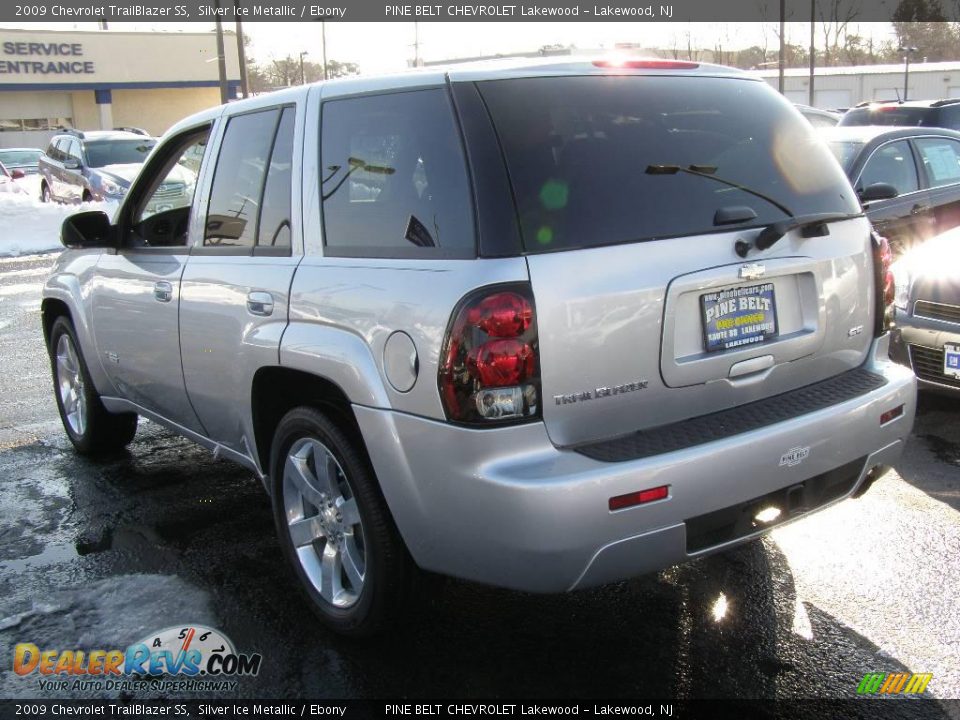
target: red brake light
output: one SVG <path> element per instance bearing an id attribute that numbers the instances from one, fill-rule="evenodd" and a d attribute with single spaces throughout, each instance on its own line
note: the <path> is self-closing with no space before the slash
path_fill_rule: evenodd
<path id="1" fill-rule="evenodd" d="M 875 328 L 875 336 L 881 335 L 892 325 L 892 308 L 895 298 L 895 279 L 891 269 L 893 261 L 893 256 L 889 241 L 884 237 L 873 231 L 872 240 L 876 278 L 877 308 L 877 320 Z"/>
<path id="2" fill-rule="evenodd" d="M 686 61 L 660 60 L 599 60 L 592 62 L 594 66 L 602 68 L 650 69 L 657 70 L 684 70 L 695 69 L 699 67 L 699 63 Z"/>
<path id="3" fill-rule="evenodd" d="M 449 419 L 463 422 L 485 424 L 495 421 L 514 420 L 539 416 L 539 387 L 538 346 L 532 293 L 528 285 L 489 289 L 472 294 L 463 300 L 454 314 L 444 343 L 438 381 L 444 408 Z"/>

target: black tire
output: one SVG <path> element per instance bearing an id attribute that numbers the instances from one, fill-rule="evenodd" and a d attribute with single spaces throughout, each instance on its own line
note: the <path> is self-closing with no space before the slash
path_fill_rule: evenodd
<path id="1" fill-rule="evenodd" d="M 92 202 L 93 198 L 90 192 L 86 190 L 83 191 L 81 202 L 86 203 Z"/>
<path id="2" fill-rule="evenodd" d="M 91 455 L 119 450 L 131 442 L 136 432 L 139 417 L 134 413 L 109 413 L 102 404 L 93 384 L 72 323 L 68 318 L 61 316 L 56 319 L 51 328 L 48 347 L 56 401 L 62 422 L 69 439 L 80 454 Z M 58 369 L 58 348 L 62 348 L 61 341 L 63 337 L 67 338 L 75 353 L 76 371 L 74 375 L 80 382 L 74 384 L 73 396 L 84 402 L 83 423 L 78 423 L 75 414 L 72 422 L 66 408 L 60 373 Z"/>
<path id="3" fill-rule="evenodd" d="M 364 450 L 327 415 L 309 407 L 299 407 L 288 412 L 277 426 L 272 444 L 270 466 L 274 517 L 281 546 L 316 616 L 328 627 L 339 634 L 356 637 L 372 636 L 386 629 L 406 606 L 416 569 L 395 526 Z M 325 599 L 307 573 L 292 540 L 288 520 L 284 471 L 290 451 L 316 440 L 337 462 L 336 487 L 343 488 L 341 500 L 349 493 L 356 502 L 365 561 L 362 587 L 349 607 L 340 607 Z M 310 542 L 301 544 L 301 551 L 323 557 L 328 547 L 339 553 L 337 542 L 328 546 L 327 533 Z M 303 517 L 320 517 L 324 511 L 317 505 L 303 511 Z M 338 583 L 347 577 L 338 565 Z"/>
<path id="4" fill-rule="evenodd" d="M 40 201 L 43 203 L 49 203 L 52 199 L 52 195 L 50 191 L 49 186 L 45 182 L 41 184 L 40 197 Z"/>

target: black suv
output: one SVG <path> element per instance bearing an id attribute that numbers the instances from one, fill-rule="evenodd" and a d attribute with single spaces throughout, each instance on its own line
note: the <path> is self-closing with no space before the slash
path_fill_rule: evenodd
<path id="1" fill-rule="evenodd" d="M 51 200 L 70 203 L 110 200 L 120 201 L 156 142 L 155 139 L 124 131 L 69 131 L 53 137 L 38 163 L 41 176 L 40 195 L 44 203 Z"/>
<path id="2" fill-rule="evenodd" d="M 940 100 L 890 101 L 864 102 L 847 111 L 840 120 L 839 126 L 860 126 L 873 125 L 896 126 L 933 127 L 960 130 L 960 99 L 944 99 Z"/>

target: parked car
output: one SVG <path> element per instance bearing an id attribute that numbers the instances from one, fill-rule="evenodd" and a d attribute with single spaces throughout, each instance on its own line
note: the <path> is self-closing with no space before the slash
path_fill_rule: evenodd
<path id="1" fill-rule="evenodd" d="M 843 114 L 816 108 L 801 104 L 794 103 L 802 115 L 816 128 L 833 127 L 837 125 Z"/>
<path id="2" fill-rule="evenodd" d="M 0 162 L 11 172 L 19 170 L 26 175 L 33 175 L 38 173 L 38 164 L 39 158 L 42 153 L 41 149 L 29 148 L 4 148 L 0 150 Z"/>
<path id="3" fill-rule="evenodd" d="M 120 201 L 156 143 L 154 139 L 123 131 L 95 131 L 85 132 L 71 131 L 54 137 L 39 162 L 42 178 L 40 188 L 41 200 L 71 203 L 98 201 Z M 196 173 L 182 166 L 166 178 L 162 187 L 155 193 L 147 214 L 167 210 L 189 204 Z"/>
<path id="4" fill-rule="evenodd" d="M 11 172 L 0 162 L 0 193 L 13 194 L 26 194 L 26 190 L 23 187 L 17 180 L 21 179 L 25 176 L 22 170 L 16 169 Z"/>
<path id="5" fill-rule="evenodd" d="M 894 266 L 896 274 L 895 317 L 896 325 L 891 346 L 891 356 L 897 361 L 912 368 L 917 375 L 919 388 L 960 397 L 960 228 L 955 228 L 927 242 L 896 262 Z"/>
<path id="6" fill-rule="evenodd" d="M 851 108 L 840 118 L 839 126 L 902 126 L 946 128 L 960 131 L 960 99 L 897 101 L 897 100 L 865 102 Z"/>
<path id="7" fill-rule="evenodd" d="M 960 133 L 938 128 L 922 128 L 850 127 L 845 126 L 820 131 L 847 174 L 871 221 L 878 232 L 888 238 L 897 255 L 946 230 L 960 225 Z"/>
<path id="8" fill-rule="evenodd" d="M 846 177 L 808 123 L 774 90 L 734 69 L 684 62 L 547 59 L 524 64 L 496 63 L 396 76 L 353 78 L 278 91 L 199 113 L 173 126 L 147 161 L 115 216 L 83 212 L 63 224 L 66 247 L 45 285 L 42 314 L 62 423 L 78 452 L 95 453 L 130 443 L 140 415 L 163 424 L 255 472 L 271 497 L 281 546 L 318 617 L 340 633 L 370 634 L 397 616 L 416 567 L 527 592 L 560 592 L 620 580 L 720 551 L 866 489 L 879 468 L 896 460 L 914 421 L 914 373 L 888 360 L 889 252 L 873 234 Z M 144 217 L 158 187 L 203 145 L 193 204 Z"/>

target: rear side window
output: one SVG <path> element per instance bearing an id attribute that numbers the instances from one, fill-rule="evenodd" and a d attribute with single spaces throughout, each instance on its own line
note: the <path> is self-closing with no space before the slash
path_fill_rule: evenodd
<path id="1" fill-rule="evenodd" d="M 257 219 L 266 169 L 280 112 L 279 108 L 231 117 L 229 121 L 221 145 L 213 180 L 205 229 L 204 246 L 251 247 L 255 244 Z"/>
<path id="2" fill-rule="evenodd" d="M 918 149 L 931 187 L 938 187 L 953 184 L 960 182 L 960 143 L 946 138 L 930 138 L 915 140 Z"/>
<path id="3" fill-rule="evenodd" d="M 331 255 L 378 256 L 462 256 L 474 253 L 474 230 L 470 189 L 461 141 L 454 119 L 452 107 L 445 90 L 433 89 L 329 101 L 323 105 L 321 156 L 322 178 L 321 195 L 326 245 Z"/>
<path id="4" fill-rule="evenodd" d="M 262 209 L 258 226 L 257 245 L 267 247 L 291 247 L 291 192 L 293 147 L 295 112 L 291 106 L 283 110 L 272 151 L 263 194 Z"/>
<path id="5" fill-rule="evenodd" d="M 807 121 L 763 83 L 733 79 L 650 76 L 597 77 L 593 76 L 505 80 L 478 83 L 500 137 L 517 204 L 525 248 L 531 252 L 583 247 L 706 233 L 773 222 L 787 217 L 776 204 L 718 181 L 722 179 L 764 193 L 796 215 L 831 212 L 856 214 L 861 211 L 842 169 Z M 713 221 L 719 208 L 748 205 L 758 216 L 746 225 L 716 227 Z M 702 175 L 693 175 L 683 169 L 694 169 Z"/>

